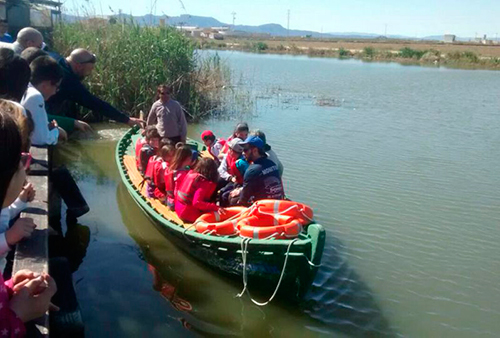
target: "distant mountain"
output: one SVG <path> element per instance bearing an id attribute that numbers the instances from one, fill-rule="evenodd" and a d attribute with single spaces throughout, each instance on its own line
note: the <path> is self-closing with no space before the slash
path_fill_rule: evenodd
<path id="1" fill-rule="evenodd" d="M 279 24 L 272 23 L 257 26 L 243 25 L 235 25 L 234 30 L 239 31 L 256 34 L 268 34 L 275 37 L 282 36 L 282 37 L 289 36 L 297 37 L 310 36 L 316 38 L 337 38 L 360 39 L 368 39 L 385 38 L 379 34 L 356 32 L 333 32 L 323 33 L 305 30 L 288 30 Z M 165 15 L 157 16 L 148 14 L 141 16 L 133 16 L 122 14 L 122 18 L 132 19 L 140 25 L 151 25 L 155 26 L 160 24 L 160 20 L 164 19 L 167 24 L 174 26 L 194 26 L 204 28 L 230 26 L 230 24 L 224 23 L 212 17 L 205 17 L 185 14 L 185 15 L 169 17 Z M 415 38 L 399 35 L 389 35 L 388 38 L 393 39 L 418 40 L 433 40 L 440 41 L 443 39 L 443 35 L 428 36 L 423 38 Z M 63 14 L 63 20 L 67 22 L 73 22 L 80 19 L 76 16 Z M 457 37 L 457 41 L 468 41 L 472 38 L 463 38 Z M 118 17 L 116 14 L 114 17 Z"/>

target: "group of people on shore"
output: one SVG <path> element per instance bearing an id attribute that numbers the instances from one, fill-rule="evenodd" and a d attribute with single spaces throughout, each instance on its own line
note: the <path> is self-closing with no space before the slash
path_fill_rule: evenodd
<path id="1" fill-rule="evenodd" d="M 282 181 L 283 167 L 277 156 L 267 143 L 265 134 L 261 130 L 250 131 L 247 123 L 237 124 L 232 135 L 225 139 L 217 138 L 211 130 L 205 130 L 200 136 L 207 149 L 205 156 L 201 156 L 195 148 L 186 143 L 186 128 L 182 118 L 172 116 L 174 109 L 163 109 L 161 114 L 157 108 L 171 101 L 170 105 L 177 106 L 176 101 L 163 97 L 162 92 L 170 92 L 169 86 L 159 86 L 159 100 L 155 102 L 149 114 L 147 126 L 142 137 L 138 139 L 135 148 L 137 166 L 147 184 L 147 197 L 159 199 L 178 215 L 181 220 L 192 223 L 202 214 L 213 211 L 223 214 L 225 207 L 236 206 L 248 206 L 255 201 L 263 199 L 283 199 L 285 195 Z M 169 128 L 164 124 L 168 121 Z"/>
<path id="2" fill-rule="evenodd" d="M 55 145 L 75 130 L 92 131 L 91 126 L 77 118 L 77 108 L 81 106 L 114 120 L 131 126 L 143 125 L 145 121 L 128 116 L 106 102 L 91 94 L 81 81 L 91 74 L 97 61 L 97 56 L 87 50 L 79 48 L 74 50 L 65 58 L 54 52 L 47 52 L 42 33 L 28 26 L 17 33 L 16 39 L 11 42 L 7 39 L 0 40 L 0 200 L 2 204 L 0 216 L 0 332 L 3 336 L 14 337 L 23 336 L 26 331 L 25 323 L 41 316 L 50 309 L 57 309 L 51 303 L 51 299 L 57 291 L 56 280 L 47 274 L 40 274 L 25 270 L 20 271 L 11 276 L 12 260 L 7 258 L 9 253 L 23 239 L 31 236 L 36 227 L 32 219 L 19 217 L 20 213 L 35 197 L 37 188 L 27 181 L 26 171 L 31 163 L 30 146 L 40 146 Z M 90 210 L 68 172 L 54 170 L 48 177 L 55 190 L 59 190 L 60 194 L 67 206 L 67 223 Z M 6 282 L 3 277 L 12 277 Z"/>

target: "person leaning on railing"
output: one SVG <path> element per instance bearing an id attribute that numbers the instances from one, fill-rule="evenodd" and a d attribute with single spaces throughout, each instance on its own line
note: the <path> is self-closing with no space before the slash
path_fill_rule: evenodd
<path id="1" fill-rule="evenodd" d="M 55 120 L 60 128 L 62 128 L 67 134 L 71 134 L 74 130 L 78 130 L 84 132 L 91 132 L 92 128 L 86 122 L 71 118 L 57 115 L 53 115 L 47 114 L 48 121 L 52 121 Z M 30 66 L 34 60 L 40 57 L 46 56 L 50 56 L 49 53 L 39 48 L 33 47 L 27 47 L 21 54 L 21 58 L 25 60 Z M 59 69 L 61 67 L 58 65 Z"/>
<path id="2" fill-rule="evenodd" d="M 60 58 L 59 65 L 63 68 L 64 74 L 58 93 L 52 97 L 47 102 L 47 110 L 49 114 L 60 115 L 64 115 L 75 118 L 76 116 L 76 108 L 73 104 L 77 104 L 118 122 L 124 123 L 130 126 L 141 125 L 145 123 L 142 119 L 130 117 L 120 111 L 108 103 L 102 100 L 89 92 L 82 82 L 83 79 L 89 76 L 93 72 L 95 64 L 97 61 L 96 55 L 84 49 L 76 49 L 66 58 Z"/>

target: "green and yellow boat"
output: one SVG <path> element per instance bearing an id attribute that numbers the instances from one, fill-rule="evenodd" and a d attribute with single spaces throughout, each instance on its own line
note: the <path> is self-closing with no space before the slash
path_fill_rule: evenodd
<path id="1" fill-rule="evenodd" d="M 140 136 L 138 128 L 131 128 L 120 140 L 116 149 L 116 160 L 122 180 L 133 199 L 137 204 L 154 223 L 166 237 L 190 255 L 212 268 L 222 272 L 227 275 L 242 278 L 245 288 L 287 291 L 288 295 L 301 298 L 313 280 L 321 261 L 325 240 L 325 230 L 320 224 L 312 223 L 295 239 L 253 239 L 243 238 L 238 235 L 226 236 L 216 236 L 197 232 L 193 226 L 180 220 L 177 215 L 156 199 L 147 198 L 146 189 L 142 184 L 143 179 L 136 166 L 135 157 L 135 143 Z M 207 150 L 203 145 L 190 139 L 188 143 L 202 153 Z"/>

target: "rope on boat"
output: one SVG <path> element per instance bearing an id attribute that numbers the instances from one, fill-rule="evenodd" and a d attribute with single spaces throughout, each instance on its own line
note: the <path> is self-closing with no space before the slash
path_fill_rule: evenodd
<path id="1" fill-rule="evenodd" d="M 190 240 L 192 239 L 188 239 L 190 238 L 186 236 L 187 231 L 196 226 L 194 225 L 196 224 L 193 224 L 189 226 L 190 227 L 185 228 L 183 232 L 183 236 L 191 242 L 195 242 Z"/>
<path id="2" fill-rule="evenodd" d="M 275 290 L 269 300 L 263 303 L 258 302 L 253 299 L 248 288 L 248 277 L 246 272 L 247 262 L 247 251 L 249 242 L 253 239 L 248 238 L 241 240 L 241 244 L 243 267 L 243 283 L 244 287 L 242 291 L 235 297 L 240 298 L 244 295 L 245 291 L 253 303 L 258 306 L 265 306 L 269 304 L 273 300 L 276 295 L 278 291 L 285 273 L 286 268 L 288 260 L 290 250 L 293 244 L 298 240 L 297 238 L 291 241 L 288 246 L 287 250 L 285 254 L 285 259 L 282 271 Z"/>
<path id="3" fill-rule="evenodd" d="M 307 256 L 303 254 L 303 256 L 306 260 L 309 265 L 313 267 L 318 268 L 322 266 L 321 264 L 316 264 L 309 260 Z"/>

